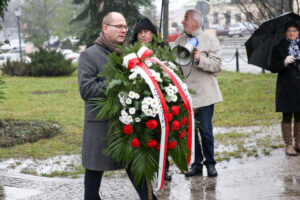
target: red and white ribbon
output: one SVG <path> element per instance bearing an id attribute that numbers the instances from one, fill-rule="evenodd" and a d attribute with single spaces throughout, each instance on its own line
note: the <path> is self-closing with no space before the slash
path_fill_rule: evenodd
<path id="1" fill-rule="evenodd" d="M 182 88 L 183 84 L 181 80 L 174 71 L 169 68 L 162 63 L 159 59 L 155 58 L 149 58 L 150 55 L 152 55 L 152 50 L 148 49 L 147 47 L 143 46 L 143 47 L 139 49 L 138 54 L 139 58 L 145 60 L 152 61 L 161 65 L 163 69 L 167 72 L 173 83 L 178 90 L 179 93 L 184 102 L 184 104 L 188 106 L 188 113 L 189 115 L 188 120 L 189 124 L 188 133 L 188 142 L 187 146 L 190 151 L 190 155 L 189 153 L 187 160 L 189 164 L 194 162 L 195 154 L 194 149 L 195 145 L 194 136 L 194 126 L 195 124 L 193 114 L 192 99 L 188 91 L 187 87 L 183 87 Z M 162 176 L 161 173 L 164 173 L 165 165 L 164 167 L 166 153 L 167 149 L 164 149 L 164 152 L 160 151 L 159 171 L 158 178 L 158 186 L 161 181 L 162 183 L 161 185 L 163 185 L 163 177 L 161 180 L 160 177 Z M 167 146 L 167 141 L 165 141 Z"/>
<path id="2" fill-rule="evenodd" d="M 169 129 L 169 124 L 167 119 L 167 115 L 168 111 L 166 102 L 162 92 L 161 91 L 158 84 L 148 67 L 143 63 L 137 62 L 138 57 L 134 54 L 129 54 L 123 58 L 123 64 L 127 69 L 131 69 L 134 67 L 138 72 L 144 79 L 148 85 L 154 98 L 158 100 L 159 104 L 159 110 L 158 114 L 160 122 L 162 132 L 160 146 L 160 152 L 159 167 L 158 178 L 157 189 L 161 190 L 164 184 L 164 178 L 165 164 L 167 148 Z M 151 51 L 151 56 L 152 52 L 153 51 L 149 50 Z"/>

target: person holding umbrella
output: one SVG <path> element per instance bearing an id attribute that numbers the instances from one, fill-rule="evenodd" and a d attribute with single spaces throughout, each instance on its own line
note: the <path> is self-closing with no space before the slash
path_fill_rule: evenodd
<path id="1" fill-rule="evenodd" d="M 299 28 L 297 24 L 293 21 L 287 23 L 285 27 L 285 38 L 283 39 L 273 48 L 271 60 L 270 71 L 273 73 L 278 73 L 276 89 L 276 112 L 282 112 L 282 121 L 281 126 L 283 139 L 285 143 L 285 151 L 287 155 L 294 156 L 298 155 L 296 151 L 300 152 L 300 51 Z M 292 118 L 294 115 L 294 137 L 292 134 Z M 295 147 L 294 149 L 293 142 L 293 138 L 295 143 Z"/>

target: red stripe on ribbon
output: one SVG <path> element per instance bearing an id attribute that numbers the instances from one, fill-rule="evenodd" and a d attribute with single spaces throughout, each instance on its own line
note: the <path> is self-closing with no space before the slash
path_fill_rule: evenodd
<path id="1" fill-rule="evenodd" d="M 134 58 L 133 58 L 128 61 L 128 69 L 130 70 L 136 65 L 140 63 L 140 61 L 138 57 Z"/>
<path id="2" fill-rule="evenodd" d="M 161 182 L 161 186 L 159 189 L 161 190 L 163 187 L 164 183 L 165 165 L 166 156 L 168 143 L 169 125 L 167 115 L 168 111 L 166 102 L 162 92 L 160 89 L 158 84 L 154 77 L 153 77 L 151 72 L 147 66 L 143 63 L 139 63 L 141 64 L 136 65 L 143 69 L 146 74 L 150 77 L 151 81 L 152 81 L 160 100 L 162 106 L 164 118 L 165 124 L 165 142 L 164 147 L 163 168 Z M 162 145 L 161 146 L 162 148 Z"/>
<path id="3" fill-rule="evenodd" d="M 155 62 L 161 65 L 166 72 L 167 72 L 171 79 L 174 84 L 178 90 L 178 92 L 183 100 L 185 105 L 188 105 L 188 112 L 189 116 L 188 121 L 189 121 L 188 136 L 188 142 L 187 146 L 190 152 L 189 153 L 187 160 L 188 164 L 190 164 L 191 157 L 192 141 L 192 133 L 193 129 L 192 124 L 192 108 L 184 92 L 181 87 L 176 78 L 173 74 L 163 63 L 156 59 L 152 58 L 148 58 L 145 60 L 150 60 Z"/>

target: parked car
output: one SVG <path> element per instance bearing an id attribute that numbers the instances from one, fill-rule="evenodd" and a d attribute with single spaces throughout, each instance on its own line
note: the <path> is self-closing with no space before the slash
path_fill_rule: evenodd
<path id="1" fill-rule="evenodd" d="M 80 54 L 76 52 L 71 52 L 73 53 L 66 54 L 65 57 L 67 60 L 72 60 L 72 63 L 77 63 L 79 58 Z"/>
<path id="2" fill-rule="evenodd" d="M 231 37 L 235 35 L 237 35 L 241 37 L 242 37 L 246 35 L 252 34 L 258 27 L 259 26 L 253 23 L 247 22 L 242 22 L 244 23 L 240 23 L 234 24 L 229 26 L 229 29 L 228 36 Z"/>
<path id="3" fill-rule="evenodd" d="M 0 54 L 0 65 L 1 67 L 4 63 L 5 65 L 8 60 L 13 61 L 20 61 L 20 54 L 18 53 L 3 53 L 5 54 Z M 31 61 L 31 59 L 27 56 L 22 56 L 22 60 L 26 63 L 30 63 Z"/>
<path id="4" fill-rule="evenodd" d="M 180 32 L 175 28 L 171 28 L 169 31 L 169 42 L 173 42 L 180 36 Z"/>
<path id="5" fill-rule="evenodd" d="M 251 34 L 258 28 L 258 25 L 250 22 L 243 22 L 243 24 L 246 28 Z"/>
<path id="6" fill-rule="evenodd" d="M 19 40 L 17 39 L 13 40 L 10 40 L 9 43 L 5 44 L 0 47 L 1 52 L 7 52 L 11 51 L 15 52 L 19 51 L 20 47 Z M 21 41 L 21 50 L 24 51 L 25 51 L 26 46 L 25 45 L 24 41 Z"/>
<path id="7" fill-rule="evenodd" d="M 216 32 L 217 36 L 221 36 L 228 35 L 229 29 L 227 26 L 224 26 L 220 25 L 216 27 Z"/>
<path id="8" fill-rule="evenodd" d="M 60 52 L 62 54 L 66 60 L 72 60 L 73 63 L 79 62 L 78 61 L 80 54 L 76 52 L 72 51 L 74 50 L 68 49 L 61 49 L 56 51 Z"/>

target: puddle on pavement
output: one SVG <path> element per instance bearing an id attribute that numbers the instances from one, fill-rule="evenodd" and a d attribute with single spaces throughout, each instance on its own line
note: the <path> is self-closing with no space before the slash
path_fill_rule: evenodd
<path id="1" fill-rule="evenodd" d="M 0 200 L 19 200 L 27 198 L 31 196 L 33 196 L 39 194 L 40 192 L 39 190 L 29 189 L 20 188 L 5 186 L 0 186 Z"/>

